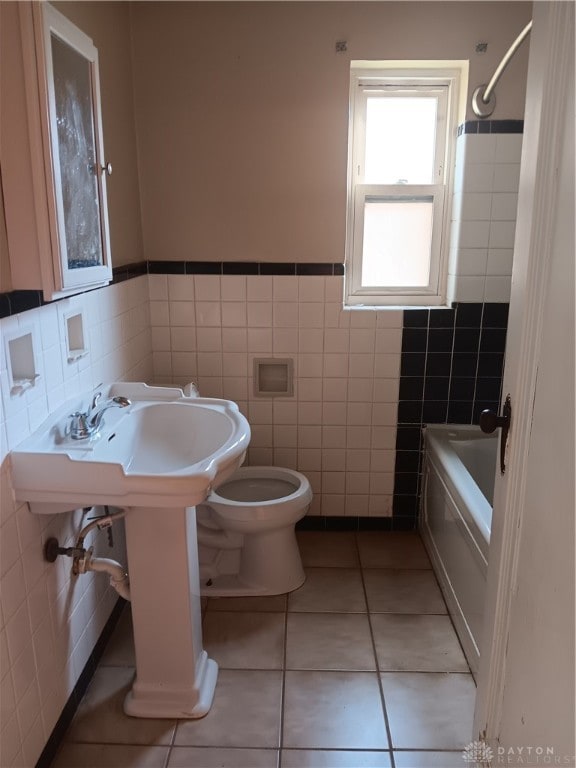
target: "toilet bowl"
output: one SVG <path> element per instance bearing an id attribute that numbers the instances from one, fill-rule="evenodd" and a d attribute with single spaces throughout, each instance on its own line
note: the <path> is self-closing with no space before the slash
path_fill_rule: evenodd
<path id="1" fill-rule="evenodd" d="M 201 592 L 202 596 L 238 596 L 282 594 L 296 589 L 304 582 L 305 576 L 295 535 L 295 523 L 305 515 L 312 498 L 310 484 L 305 476 L 293 470 L 275 467 L 244 467 L 239 469 L 223 484 L 211 492 L 205 502 L 197 507 L 197 526 Z"/>

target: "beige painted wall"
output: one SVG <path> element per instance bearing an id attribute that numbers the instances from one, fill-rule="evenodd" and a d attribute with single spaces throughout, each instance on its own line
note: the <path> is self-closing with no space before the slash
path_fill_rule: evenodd
<path id="1" fill-rule="evenodd" d="M 105 150 L 107 158 L 113 165 L 113 174 L 107 183 L 110 231 L 113 267 L 141 260 L 143 256 L 142 235 L 140 220 L 140 207 L 132 89 L 132 72 L 130 52 L 130 29 L 129 6 L 123 2 L 55 2 L 54 6 L 93 39 L 99 53 L 99 64 Z"/>
<path id="2" fill-rule="evenodd" d="M 489 79 L 503 54 L 531 16 L 530 2 L 458 2 L 301 2 L 241 3 L 137 2 L 132 4 L 133 60 L 145 255 L 147 259 L 232 260 L 341 262 L 344 258 L 349 67 L 350 59 L 470 59 L 470 91 Z M 497 89 L 498 104 L 492 119 L 523 118 L 528 46 L 525 42 Z M 335 41 L 348 40 L 348 53 L 335 54 Z M 476 42 L 489 42 L 488 54 L 475 54 Z"/>

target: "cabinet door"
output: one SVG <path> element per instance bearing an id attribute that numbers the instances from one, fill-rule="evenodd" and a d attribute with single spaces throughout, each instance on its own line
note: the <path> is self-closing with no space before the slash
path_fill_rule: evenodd
<path id="1" fill-rule="evenodd" d="M 100 110 L 98 67 L 98 53 L 91 40 L 61 14 L 46 3 L 37 8 L 36 22 L 41 32 L 44 57 L 38 56 L 39 67 L 44 69 L 45 94 L 48 108 L 49 158 L 47 170 L 48 177 L 52 176 L 55 209 L 57 252 L 54 256 L 61 275 L 62 289 L 66 291 L 82 286 L 100 283 L 111 279 L 111 267 L 106 198 L 106 163 L 104 156 Z"/>

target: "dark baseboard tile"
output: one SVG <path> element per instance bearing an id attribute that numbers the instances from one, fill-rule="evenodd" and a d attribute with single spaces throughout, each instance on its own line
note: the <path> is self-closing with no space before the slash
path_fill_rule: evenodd
<path id="1" fill-rule="evenodd" d="M 49 768 L 53 761 L 81 701 L 95 672 L 103 653 L 127 601 L 122 598 L 119 598 L 110 615 L 90 656 L 87 661 L 71 694 L 34 768 Z"/>
<path id="2" fill-rule="evenodd" d="M 500 120 L 485 120 L 472 120 L 466 121 L 458 126 L 457 135 L 460 136 L 463 134 L 522 134 L 524 127 L 524 121 L 516 119 Z"/>
<path id="3" fill-rule="evenodd" d="M 398 517 L 353 517 L 331 516 L 306 516 L 296 524 L 296 531 L 399 531 L 414 530 L 418 527 L 416 515 L 411 517 L 406 515 Z"/>

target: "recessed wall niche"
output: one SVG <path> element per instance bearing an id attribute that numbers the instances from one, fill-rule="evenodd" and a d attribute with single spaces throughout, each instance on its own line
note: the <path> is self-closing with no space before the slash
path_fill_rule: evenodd
<path id="1" fill-rule="evenodd" d="M 21 395 L 28 389 L 34 386 L 40 375 L 34 347 L 33 328 L 21 328 L 5 336 L 6 356 L 11 396 Z"/>

